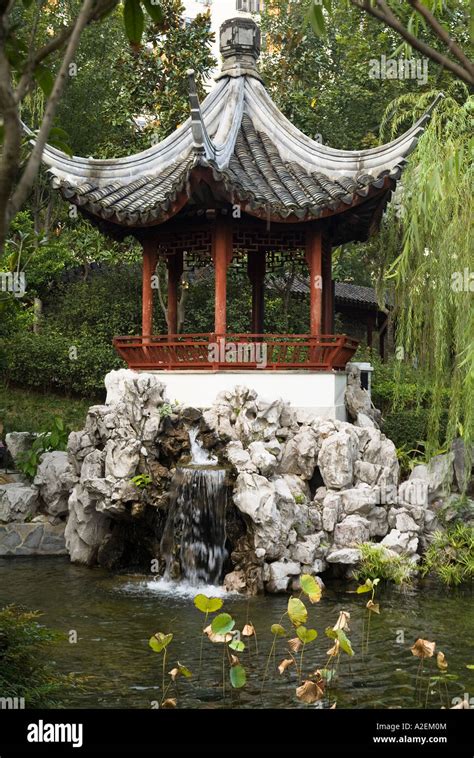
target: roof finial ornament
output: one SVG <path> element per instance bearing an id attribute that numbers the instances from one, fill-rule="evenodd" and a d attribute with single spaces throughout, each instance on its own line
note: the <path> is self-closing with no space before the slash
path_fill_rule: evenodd
<path id="1" fill-rule="evenodd" d="M 189 91 L 189 97 L 191 112 L 193 147 L 194 153 L 206 159 L 212 159 L 215 155 L 215 149 L 211 139 L 210 139 L 204 122 L 195 79 L 195 72 L 192 68 L 187 71 Z"/>
<path id="2" fill-rule="evenodd" d="M 220 49 L 223 59 L 222 69 L 217 79 L 227 76 L 233 77 L 246 76 L 252 76 L 261 80 L 257 67 L 257 63 L 261 49 L 261 34 L 259 26 L 251 18 L 238 17 L 225 21 L 222 25 L 220 31 Z"/>

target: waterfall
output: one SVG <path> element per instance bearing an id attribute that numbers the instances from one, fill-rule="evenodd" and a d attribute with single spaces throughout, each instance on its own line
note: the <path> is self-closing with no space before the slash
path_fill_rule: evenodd
<path id="1" fill-rule="evenodd" d="M 226 539 L 225 514 L 227 501 L 226 470 L 216 467 L 218 461 L 205 450 L 197 439 L 198 429 L 191 429 L 190 436 L 192 459 L 191 464 L 178 468 L 175 477 L 169 513 L 161 543 L 161 553 L 166 563 L 166 578 L 174 578 L 178 575 L 187 582 L 195 586 L 202 584 L 217 584 L 221 581 L 226 554 L 225 543 Z"/>
<path id="2" fill-rule="evenodd" d="M 197 438 L 199 431 L 199 427 L 195 427 L 190 430 L 189 434 L 191 449 L 191 457 L 192 455 L 191 465 L 201 465 L 201 464 L 213 466 L 218 465 L 218 458 L 210 455 L 209 451 L 204 448 L 202 444 Z"/>

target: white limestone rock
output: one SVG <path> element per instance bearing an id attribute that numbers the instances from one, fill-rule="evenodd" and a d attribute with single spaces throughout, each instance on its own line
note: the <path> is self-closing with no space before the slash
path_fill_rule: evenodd
<path id="1" fill-rule="evenodd" d="M 399 477 L 399 464 L 394 443 L 378 430 L 372 429 L 364 429 L 366 443 L 364 443 L 364 437 L 360 437 L 360 444 L 361 460 L 383 467 L 385 470 L 378 480 L 378 484 L 386 486 L 389 485 L 398 485 Z"/>
<path id="2" fill-rule="evenodd" d="M 396 529 L 392 529 L 380 543 L 384 547 L 398 554 L 412 554 L 417 552 L 418 546 L 418 537 L 413 535 L 409 532 L 403 532 L 403 533 Z"/>
<path id="3" fill-rule="evenodd" d="M 31 523 L 12 523 L 5 525 L 0 525 L 0 556 L 24 557 L 29 556 L 50 556 L 67 555 L 64 537 L 64 523 L 54 524 L 47 522 L 39 522 L 34 519 Z"/>
<path id="4" fill-rule="evenodd" d="M 67 514 L 68 510 L 68 500 L 77 478 L 70 463 L 66 452 L 58 451 L 54 451 L 43 454 L 34 480 L 34 484 L 39 490 L 39 494 L 44 504 L 46 512 L 54 516 L 61 516 Z"/>
<path id="5" fill-rule="evenodd" d="M 380 499 L 380 492 L 378 487 L 372 487 L 366 484 L 359 484 L 357 487 L 341 491 L 341 498 L 343 511 L 346 515 L 357 514 L 361 514 L 365 515 L 369 513 L 373 507 L 379 503 Z"/>
<path id="6" fill-rule="evenodd" d="M 266 447 L 262 441 L 255 441 L 249 445 L 248 450 L 252 462 L 256 468 L 263 476 L 270 477 L 274 472 L 277 466 L 277 458 L 266 449 Z"/>
<path id="7" fill-rule="evenodd" d="M 111 528 L 111 522 L 109 518 L 95 509 L 96 502 L 79 483 L 74 489 L 69 499 L 69 517 L 66 525 L 65 534 L 66 546 L 72 562 L 85 565 L 92 565 L 95 561 L 98 550 Z"/>
<path id="8" fill-rule="evenodd" d="M 138 439 L 133 440 L 129 439 L 122 440 L 118 439 L 110 439 L 105 446 L 105 476 L 114 479 L 131 479 L 135 474 L 139 462 L 141 445 Z"/>
<path id="9" fill-rule="evenodd" d="M 387 511 L 385 507 L 380 507 L 376 506 L 371 509 L 367 515 L 368 520 L 370 525 L 369 530 L 369 535 L 371 539 L 377 537 L 382 537 L 386 536 L 389 530 L 388 517 Z"/>
<path id="10" fill-rule="evenodd" d="M 39 505 L 38 490 L 34 487 L 26 484 L 15 482 L 0 485 L 0 523 L 23 522 L 31 518 L 37 511 Z"/>
<path id="11" fill-rule="evenodd" d="M 229 462 L 240 472 L 257 473 L 257 467 L 252 461 L 248 450 L 243 449 L 242 441 L 232 441 L 227 444 L 226 449 L 226 455 Z"/>
<path id="12" fill-rule="evenodd" d="M 105 378 L 105 385 L 107 393 L 106 404 L 110 406 L 118 405 L 120 403 L 125 404 L 130 414 L 130 417 L 134 416 L 134 411 L 138 410 L 138 417 L 142 416 L 142 409 L 150 409 L 155 408 L 166 401 L 165 392 L 166 386 L 156 374 L 146 373 L 139 373 L 126 369 L 109 372 Z"/>
<path id="13" fill-rule="evenodd" d="M 325 531 L 329 533 L 333 532 L 336 525 L 342 516 L 342 498 L 340 493 L 328 492 L 323 501 L 322 518 L 322 526 Z"/>
<path id="14" fill-rule="evenodd" d="M 320 544 L 320 537 L 317 533 L 312 535 L 308 535 L 302 540 L 297 542 L 290 550 L 290 555 L 293 560 L 302 564 L 311 564 L 316 560 L 317 550 Z"/>
<path id="15" fill-rule="evenodd" d="M 319 454 L 318 463 L 324 483 L 327 488 L 338 490 L 352 486 L 354 477 L 354 464 L 358 457 L 358 439 L 356 434 L 346 429 L 335 433 L 323 440 Z"/>
<path id="16" fill-rule="evenodd" d="M 410 513 L 405 508 L 391 508 L 388 514 L 388 522 L 390 527 L 401 532 L 410 532 L 416 535 L 420 530 L 420 525 L 415 521 Z"/>
<path id="17" fill-rule="evenodd" d="M 361 483 L 365 483 L 371 486 L 376 485 L 380 479 L 384 469 L 384 467 L 379 464 L 371 463 L 367 461 L 357 460 L 354 464 L 354 475 L 356 484 Z"/>
<path id="18" fill-rule="evenodd" d="M 301 569 L 300 564 L 294 561 L 278 561 L 270 564 L 268 574 L 269 578 L 266 587 L 267 591 L 274 593 L 286 592 L 290 581 L 291 577 L 299 576 Z"/>
<path id="19" fill-rule="evenodd" d="M 402 483 L 399 488 L 398 495 L 398 504 L 405 506 L 415 506 L 424 508 L 428 508 L 428 497 L 429 493 L 428 482 L 425 478 L 410 478 L 410 479 Z M 422 467 L 414 467 L 418 469 Z"/>
<path id="20" fill-rule="evenodd" d="M 244 593 L 247 588 L 246 580 L 244 571 L 237 570 L 227 574 L 224 579 L 223 584 L 227 592 L 234 593 Z"/>
<path id="21" fill-rule="evenodd" d="M 336 525 L 334 532 L 334 545 L 338 547 L 355 547 L 369 540 L 370 532 L 370 521 L 357 515 L 350 515 L 343 519 L 340 523 Z"/>
<path id="22" fill-rule="evenodd" d="M 361 555 L 360 550 L 353 548 L 340 548 L 342 549 L 331 550 L 328 554 L 326 560 L 328 563 L 335 564 L 341 564 L 351 566 L 356 565 L 361 559 Z"/>
<path id="23" fill-rule="evenodd" d="M 362 412 L 358 412 L 355 420 L 353 425 L 363 428 L 370 428 L 377 429 L 378 427 L 376 423 L 366 414 Z"/>
<path id="24" fill-rule="evenodd" d="M 15 464 L 17 464 L 22 456 L 30 450 L 37 435 L 27 432 L 9 432 L 5 438 L 6 446 Z"/>
<path id="25" fill-rule="evenodd" d="M 448 495 L 450 491 L 454 476 L 454 469 L 453 464 L 454 456 L 452 452 L 442 455 L 434 456 L 427 465 L 416 466 L 411 473 L 410 480 L 422 479 L 428 484 L 428 500 L 430 504 L 439 497 L 443 497 Z"/>
<path id="26" fill-rule="evenodd" d="M 316 465 L 319 450 L 316 433 L 311 427 L 307 426 L 302 428 L 295 436 L 286 443 L 279 469 L 282 473 L 293 474 L 297 475 L 307 480 L 312 478 Z"/>

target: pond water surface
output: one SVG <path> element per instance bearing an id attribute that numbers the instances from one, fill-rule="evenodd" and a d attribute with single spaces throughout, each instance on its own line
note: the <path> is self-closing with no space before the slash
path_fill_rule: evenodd
<path id="1" fill-rule="evenodd" d="M 222 685 L 222 646 L 204 640 L 203 671 L 198 682 L 200 632 L 205 617 L 193 606 L 193 596 L 199 591 L 173 586 L 142 575 L 121 575 L 71 565 L 66 558 L 28 558 L 20 559 L 0 559 L 0 606 L 15 603 L 43 612 L 42 623 L 64 632 L 77 631 L 78 643 L 61 642 L 52 655 L 59 669 L 89 677 L 85 691 L 74 691 L 67 699 L 66 707 L 119 708 L 150 708 L 160 695 L 162 657 L 149 649 L 148 638 L 157 631 L 175 634 L 169 649 L 167 670 L 179 661 L 196 673 L 191 680 L 179 680 L 178 705 L 185 708 L 257 707 L 274 708 L 304 707 L 296 700 L 294 667 L 281 677 L 272 663 L 262 697 L 260 693 L 264 665 L 272 640 L 271 625 L 280 621 L 288 600 L 287 596 L 245 597 L 224 595 L 224 609 L 234 616 L 240 629 L 248 620 L 255 625 L 260 656 L 256 655 L 254 638 L 240 658 L 250 676 L 246 689 L 231 694 L 228 684 L 224 699 Z M 369 652 L 362 651 L 367 595 L 348 594 L 349 584 L 329 583 L 319 604 L 311 606 L 307 626 L 317 629 L 320 637 L 305 649 L 305 672 L 324 667 L 331 642 L 323 630 L 334 625 L 341 610 L 349 611 L 354 657 L 341 656 L 338 679 L 330 694 L 330 703 L 337 701 L 337 708 L 399 708 L 422 707 L 415 693 L 419 660 L 412 655 L 409 649 L 418 637 L 437 642 L 437 650 L 443 651 L 449 664 L 448 672 L 459 677 L 448 684 L 449 699 L 474 692 L 474 673 L 465 666 L 474 663 L 474 614 L 471 589 L 448 591 L 432 582 L 401 591 L 396 588 L 381 588 L 377 598 L 381 608 L 380 616 L 371 613 Z M 439 709 L 441 701 L 436 687 L 428 688 L 426 674 L 438 675 L 435 658 L 424 663 L 423 705 Z M 277 646 L 276 663 L 287 657 L 284 639 Z M 449 701 L 443 687 L 444 704 Z"/>

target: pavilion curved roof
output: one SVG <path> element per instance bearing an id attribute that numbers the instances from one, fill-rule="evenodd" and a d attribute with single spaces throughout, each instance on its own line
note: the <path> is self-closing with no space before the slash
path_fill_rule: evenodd
<path id="1" fill-rule="evenodd" d="M 209 95 L 199 104 L 193 74 L 189 71 L 191 117 L 171 135 L 154 146 L 135 155 L 112 160 L 72 157 L 49 145 L 45 148 L 43 160 L 64 198 L 88 214 L 118 226 L 139 227 L 160 224 L 179 211 L 191 196 L 193 179 L 199 169 L 206 169 L 229 202 L 242 204 L 252 214 L 283 219 L 309 220 L 339 212 L 361 201 L 372 191 L 394 186 L 424 129 L 435 103 L 405 134 L 385 145 L 360 151 L 339 150 L 323 145 L 303 134 L 284 116 L 270 97 L 256 69 L 251 66 L 235 64 L 235 59 L 223 72 Z"/>

